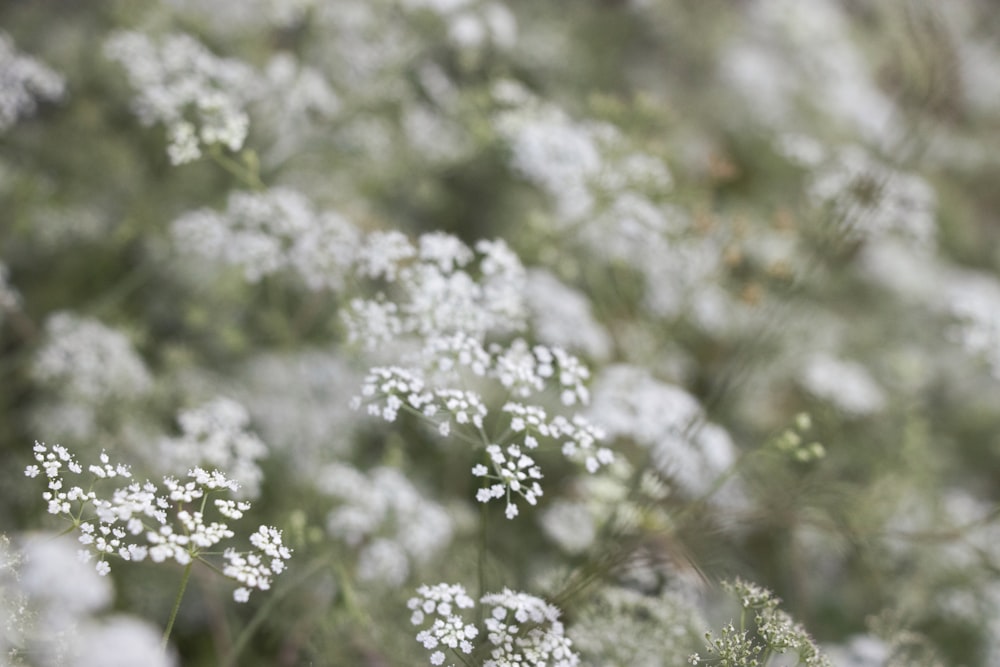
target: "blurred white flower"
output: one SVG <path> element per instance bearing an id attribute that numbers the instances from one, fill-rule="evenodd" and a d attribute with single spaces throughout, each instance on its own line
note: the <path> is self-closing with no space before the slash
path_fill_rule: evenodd
<path id="1" fill-rule="evenodd" d="M 36 355 L 32 368 L 32 375 L 39 382 L 54 389 L 61 395 L 91 404 L 98 404 L 105 400 L 142 396 L 152 389 L 152 379 L 144 363 L 125 334 L 106 326 L 97 320 L 67 312 L 58 312 L 49 316 L 45 324 L 45 342 Z"/>
<path id="2" fill-rule="evenodd" d="M 886 399 L 884 391 L 875 381 L 864 366 L 856 362 L 842 360 L 822 354 L 818 354 L 807 361 L 801 371 L 799 379 L 805 389 L 817 398 L 828 402 L 848 416 L 859 417 L 879 412 L 885 407 Z"/>
<path id="3" fill-rule="evenodd" d="M 65 90 L 65 82 L 63 77 L 39 61 L 17 50 L 11 38 L 4 32 L 0 30 L 0 135 L 16 123 L 19 118 L 31 115 L 36 110 L 39 100 L 56 101 L 63 97 Z"/>

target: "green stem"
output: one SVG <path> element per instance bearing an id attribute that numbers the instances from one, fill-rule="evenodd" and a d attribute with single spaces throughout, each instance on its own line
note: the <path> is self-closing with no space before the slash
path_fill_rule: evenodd
<path id="1" fill-rule="evenodd" d="M 329 562 L 324 558 L 314 563 L 311 567 L 307 568 L 289 585 L 275 591 L 257 611 L 253 617 L 242 630 L 236 640 L 232 645 L 230 651 L 221 667 L 234 667 L 241 652 L 245 649 L 256 630 L 270 613 L 274 606 L 290 592 L 303 585 L 324 568 L 329 566 Z"/>
<path id="2" fill-rule="evenodd" d="M 166 650 L 169 638 L 180 607 L 190 576 L 194 563 L 194 559 L 185 566 L 180 586 L 171 614 L 162 638 L 161 649 Z"/>
<path id="3" fill-rule="evenodd" d="M 266 187 L 259 177 L 255 164 L 245 165 L 223 154 L 217 143 L 209 147 L 208 154 L 216 163 L 236 178 L 255 191 L 264 191 Z"/>

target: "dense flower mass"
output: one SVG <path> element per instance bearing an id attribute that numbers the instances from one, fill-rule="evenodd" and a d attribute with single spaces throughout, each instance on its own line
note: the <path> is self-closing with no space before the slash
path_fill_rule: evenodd
<path id="1" fill-rule="evenodd" d="M 1000 260 L 997 215 L 1000 25 L 990 0 L 751 0 L 703 3 L 678 0 L 165 0 L 148 3 L 0 3 L 0 452 L 10 464 L 0 482 L 0 663 L 14 667 L 337 664 L 478 667 L 656 667 L 688 664 L 741 667 L 991 667 L 1000 664 L 1000 440 Z"/>
<path id="2" fill-rule="evenodd" d="M 475 608 L 475 603 L 462 586 L 442 583 L 434 586 L 422 586 L 417 589 L 417 596 L 409 599 L 407 606 L 412 610 L 411 623 L 417 626 L 431 625 L 417 633 L 416 640 L 431 652 L 430 665 L 442 665 L 448 658 L 448 652 L 459 657 L 461 663 L 468 664 L 467 656 L 477 651 L 477 646 L 485 646 L 484 667 L 542 666 L 573 667 L 580 664 L 579 657 L 572 649 L 572 641 L 565 636 L 558 609 L 540 598 L 508 589 L 482 596 L 480 603 L 486 610 L 482 628 L 465 620 L 468 610 Z"/>
<path id="3" fill-rule="evenodd" d="M 259 85 L 258 76 L 250 67 L 236 60 L 217 57 L 192 36 L 181 33 L 167 35 L 159 44 L 140 32 L 124 31 L 109 38 L 105 45 L 106 54 L 125 68 L 131 84 L 138 93 L 134 101 L 134 111 L 146 126 L 158 123 L 165 125 L 168 139 L 167 151 L 171 163 L 177 165 L 201 158 L 203 148 L 219 145 L 236 152 L 242 148 L 249 129 L 249 119 L 243 107 L 254 96 Z"/>

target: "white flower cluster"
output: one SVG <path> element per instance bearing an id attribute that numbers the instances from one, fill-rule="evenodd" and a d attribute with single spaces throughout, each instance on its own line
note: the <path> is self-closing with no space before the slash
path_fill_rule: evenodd
<path id="1" fill-rule="evenodd" d="M 569 630 L 569 634 L 584 663 L 594 665 L 627 665 L 631 667 L 659 667 L 665 665 L 683 665 L 693 644 L 704 635 L 705 621 L 694 602 L 675 592 L 666 592 L 656 595 L 644 594 L 627 588 L 609 586 L 602 589 L 589 604 L 582 606 Z"/>
<path id="2" fill-rule="evenodd" d="M 842 360 L 823 354 L 816 354 L 807 361 L 800 374 L 800 383 L 812 395 L 831 404 L 847 416 L 861 417 L 882 411 L 887 401 L 884 390 L 878 385 L 864 366 L 856 362 Z"/>
<path id="3" fill-rule="evenodd" d="M 481 503 L 504 497 L 508 519 L 519 513 L 512 497 L 519 496 L 533 506 L 541 495 L 541 470 L 527 452 L 538 447 L 541 439 L 561 448 L 566 457 L 593 472 L 612 461 L 611 451 L 597 445 L 604 435 L 581 417 L 549 416 L 543 407 L 519 402 L 552 393 L 567 407 L 589 402 L 589 369 L 575 357 L 559 347 L 531 346 L 519 337 L 506 344 L 483 342 L 488 334 L 520 328 L 524 325 L 524 270 L 516 256 L 502 242 L 480 242 L 474 251 L 456 238 L 441 233 L 422 236 L 415 247 L 401 234 L 380 234 L 376 253 L 370 235 L 367 246 L 373 249 L 360 263 L 362 273 L 400 289 L 399 299 L 390 300 L 383 295 L 353 301 L 347 319 L 351 338 L 382 345 L 382 354 L 392 353 L 383 342 L 410 343 L 402 352 L 403 364 L 371 367 L 351 405 L 357 409 L 365 404 L 369 414 L 394 422 L 402 409 L 426 420 L 444 437 L 454 435 L 482 445 L 486 459 L 473 468 L 473 475 L 484 479 L 477 498 Z M 498 411 L 507 430 L 495 441 L 484 429 L 489 410 L 485 398 L 490 384 L 518 401 L 509 401 Z M 479 255 L 479 281 L 465 269 Z"/>
<path id="4" fill-rule="evenodd" d="M 550 667 L 573 667 L 579 664 L 579 657 L 572 649 L 572 642 L 564 633 L 563 625 L 559 620 L 560 612 L 556 607 L 537 597 L 505 588 L 502 592 L 484 595 L 480 601 L 483 605 L 494 607 L 485 620 L 486 635 L 492 647 L 489 659 L 484 661 L 484 667 L 515 667 L 521 665 L 534 665 Z M 521 632 L 527 626 L 527 632 Z"/>
<path id="5" fill-rule="evenodd" d="M 512 166 L 515 171 L 538 186 L 553 198 L 560 226 L 583 223 L 598 212 L 598 204 L 602 199 L 613 200 L 619 196 L 640 196 L 636 193 L 662 194 L 672 188 L 671 174 L 661 160 L 643 151 L 630 149 L 619 132 L 610 124 L 587 121 L 576 121 L 558 107 L 540 101 L 517 82 L 501 81 L 494 88 L 493 95 L 497 102 L 507 108 L 496 115 L 494 122 L 496 129 L 509 146 Z"/>
<path id="6" fill-rule="evenodd" d="M 430 663 L 436 666 L 446 661 L 445 649 L 450 650 L 465 664 L 469 664 L 466 657 L 477 650 L 476 639 L 485 635 L 484 650 L 490 651 L 481 664 L 486 667 L 574 667 L 580 663 L 579 657 L 572 649 L 572 642 L 565 634 L 558 609 L 540 598 L 508 589 L 484 595 L 480 600 L 481 605 L 492 609 L 484 614 L 484 629 L 466 620 L 466 615 L 475 607 L 475 603 L 462 586 L 442 583 L 434 586 L 420 586 L 416 595 L 407 602 L 412 611 L 411 622 L 420 627 L 430 621 L 430 626 L 420 631 L 416 638 L 426 649 L 431 650 Z"/>
<path id="7" fill-rule="evenodd" d="M 219 58 L 193 37 L 182 33 L 166 35 L 158 44 L 144 33 L 123 31 L 115 34 L 105 43 L 105 54 L 126 69 L 131 85 L 139 93 L 134 102 L 135 111 L 145 125 L 161 123 L 166 127 L 168 139 L 168 157 L 176 166 L 201 158 L 203 148 L 219 145 L 236 152 L 242 148 L 249 129 L 249 118 L 243 107 L 256 96 L 259 85 L 258 76 L 250 67 L 236 60 Z"/>
<path id="8" fill-rule="evenodd" d="M 334 212 L 317 213 L 307 198 L 292 189 L 277 187 L 264 192 L 233 192 L 223 213 L 209 208 L 186 213 L 171 224 L 171 231 L 175 244 L 181 249 L 222 264 L 241 268 L 247 281 L 257 282 L 266 276 L 282 271 L 294 271 L 310 289 L 340 288 L 357 252 L 358 233 L 346 219 Z"/>
<path id="9" fill-rule="evenodd" d="M 38 100 L 55 101 L 63 96 L 65 89 L 65 83 L 62 77 L 44 64 L 33 58 L 18 51 L 10 37 L 0 30 L 0 133 L 4 132 L 14 125 L 19 117 L 29 116 L 36 110 Z"/>
<path id="10" fill-rule="evenodd" d="M 442 506 L 428 499 L 397 469 L 380 467 L 364 473 L 344 464 L 327 465 L 317 474 L 318 489 L 340 502 L 327 516 L 327 530 L 333 536 L 358 549 L 358 578 L 363 581 L 379 581 L 391 586 L 399 586 L 405 582 L 413 567 L 428 563 L 445 549 L 451 541 L 454 530 L 452 518 Z"/>
<path id="11" fill-rule="evenodd" d="M 129 480 L 133 477 L 127 466 L 111 463 L 106 453 L 101 454 L 100 463 L 87 467 L 93 481 L 86 488 L 71 481 L 84 473 L 83 467 L 66 448 L 58 445 L 50 447 L 36 442 L 33 450 L 37 464 L 26 467 L 25 475 L 32 478 L 44 473 L 48 488 L 43 494 L 50 514 L 64 516 L 79 532 L 80 556 L 85 562 L 97 556 L 96 571 L 103 576 L 110 571 L 109 556 L 128 561 L 151 560 L 158 563 L 170 560 L 186 565 L 214 551 L 215 546 L 236 535 L 226 522 L 206 522 L 204 511 L 213 492 L 236 492 L 238 484 L 217 470 L 191 469 L 184 482 L 168 476 L 163 479 L 164 492 L 151 482 L 131 482 L 113 490 L 109 497 L 100 497 L 94 489 L 94 482 L 116 479 Z M 224 556 L 229 563 L 224 573 L 244 585 L 235 593 L 237 601 L 246 601 L 250 588 L 268 589 L 273 576 L 282 571 L 291 551 L 281 545 L 281 531 L 262 525 L 251 541 L 256 550 L 246 554 L 227 549 Z M 224 518 L 238 520 L 250 507 L 249 503 L 216 497 L 212 505 Z"/>
<path id="12" fill-rule="evenodd" d="M 253 416 L 258 431 L 273 453 L 282 450 L 289 454 L 284 459 L 305 474 L 314 471 L 315 463 L 331 455 L 342 457 L 353 445 L 352 431 L 357 427 L 356 413 L 349 408 L 349 401 L 361 379 L 359 371 L 336 350 L 307 349 L 299 352 L 275 352 L 255 356 L 242 368 L 231 390 Z"/>
<path id="13" fill-rule="evenodd" d="M 615 460 L 612 451 L 598 444 L 605 434 L 581 415 L 550 417 L 542 406 L 510 401 L 499 412 L 507 419 L 503 446 L 491 441 L 483 426 L 488 410 L 481 396 L 474 391 L 449 387 L 433 388 L 419 368 L 372 367 L 363 383 L 361 393 L 352 403 L 357 409 L 366 402 L 368 414 L 393 422 L 402 409 L 428 420 L 444 438 L 452 435 L 454 429 L 463 429 L 472 440 L 486 443 L 485 451 L 489 465 L 477 464 L 471 474 L 483 479 L 484 485 L 477 493 L 477 500 L 484 503 L 501 498 L 506 500 L 506 516 L 511 519 L 519 513 L 511 495 L 520 497 L 534 506 L 543 492 L 539 482 L 543 475 L 535 461 L 527 452 L 545 444 L 559 446 L 566 459 L 582 464 L 591 474 Z M 496 348 L 491 354 L 473 344 L 474 354 L 469 353 L 470 338 L 459 336 L 452 338 L 464 342 L 454 365 L 447 364 L 448 370 L 458 370 L 468 364 L 475 378 L 496 380 L 507 392 L 526 397 L 542 392 L 555 376 L 562 386 L 559 394 L 565 405 L 585 403 L 590 397 L 582 382 L 590 373 L 575 358 L 562 351 L 537 346 L 531 352 L 519 338 L 510 348 Z M 448 383 L 461 384 L 461 377 L 445 377 Z"/>
<path id="14" fill-rule="evenodd" d="M 0 628 L 0 653 L 3 665 L 17 666 L 60 667 L 67 665 L 86 667 L 123 667 L 140 664 L 152 667 L 170 667 L 177 662 L 161 645 L 160 634 L 152 625 L 133 616 L 105 613 L 114 596 L 110 581 L 79 560 L 73 540 L 65 536 L 41 533 L 20 536 L 14 544 L 4 535 L 0 535 L 0 609 L 4 613 Z"/>
<path id="15" fill-rule="evenodd" d="M 684 493 L 691 495 L 703 494 L 736 460 L 736 450 L 729 435 L 722 427 L 707 421 L 704 411 L 696 398 L 682 388 L 656 380 L 645 369 L 624 365 L 614 365 L 605 368 L 594 384 L 594 401 L 588 414 L 607 431 L 610 437 L 629 438 L 649 449 L 654 466 Z"/>
<path id="16" fill-rule="evenodd" d="M 840 3 L 828 0 L 801 3 L 794 0 L 760 0 L 749 7 L 740 32 L 719 58 L 721 74 L 725 85 L 738 93 L 742 106 L 750 116 L 770 127 L 786 128 L 793 123 L 800 104 L 807 100 L 808 113 L 820 114 L 824 120 L 838 122 L 868 140 L 884 142 L 898 137 L 898 128 L 901 124 L 899 112 L 892 100 L 880 86 L 875 74 L 866 62 L 863 46 L 855 42 L 846 8 Z"/>
<path id="17" fill-rule="evenodd" d="M 525 294 L 533 328 L 539 341 L 545 344 L 581 352 L 593 359 L 604 360 L 611 354 L 611 339 L 604 327 L 594 319 L 589 299 L 586 295 L 563 283 L 553 274 L 543 269 L 530 269 L 527 273 Z"/>
<path id="18" fill-rule="evenodd" d="M 519 84 L 503 80 L 494 86 L 493 97 L 502 110 L 493 117 L 496 130 L 509 147 L 511 168 L 545 192 L 552 200 L 555 214 L 551 224 L 555 229 L 574 232 L 572 237 L 603 262 L 625 262 L 639 272 L 646 286 L 645 303 L 656 316 L 675 317 L 690 307 L 694 320 L 708 330 L 722 329 L 739 309 L 718 285 L 725 269 L 723 261 L 725 238 L 720 229 L 710 234 L 696 228 L 690 216 L 664 199 L 672 191 L 673 179 L 663 159 L 631 144 L 616 127 L 606 123 L 573 119 L 560 108 L 542 102 Z"/>
<path id="19" fill-rule="evenodd" d="M 233 592 L 235 602 L 247 602 L 252 589 L 266 590 L 270 588 L 273 577 L 284 571 L 287 562 L 291 557 L 291 550 L 282 543 L 282 532 L 273 527 L 261 525 L 248 539 L 255 550 L 247 552 L 240 552 L 228 547 L 223 554 L 226 564 L 223 570 L 223 574 L 243 584 Z"/>
<path id="20" fill-rule="evenodd" d="M 523 295 L 525 272 L 518 258 L 503 241 L 478 241 L 474 251 L 454 236 L 439 232 L 421 235 L 416 246 L 398 232 L 376 233 L 368 235 L 357 256 L 357 270 L 360 275 L 384 281 L 394 288 L 391 298 L 353 299 L 345 316 L 349 339 L 373 348 L 404 335 L 417 336 L 423 339 L 461 332 L 480 338 L 488 331 L 508 331 L 523 328 L 526 316 Z M 474 262 L 478 265 L 478 272 L 470 271 Z"/>
<path id="21" fill-rule="evenodd" d="M 239 482 L 239 496 L 253 498 L 259 495 L 262 473 L 256 461 L 268 454 L 267 446 L 256 434 L 247 429 L 250 419 L 248 412 L 240 403 L 228 398 L 219 397 L 199 407 L 181 412 L 178 419 L 181 430 L 181 436 L 161 439 L 158 446 L 158 461 L 167 472 L 181 472 L 199 465 L 205 465 L 224 472 L 228 477 Z"/>
<path id="22" fill-rule="evenodd" d="M 152 379 L 144 363 L 124 334 L 108 327 L 96 320 L 67 312 L 58 312 L 49 316 L 45 325 L 45 342 L 37 353 L 32 366 L 32 375 L 37 381 L 55 388 L 60 395 L 93 404 L 112 399 L 140 396 L 149 392 L 152 387 Z"/>
<path id="23" fill-rule="evenodd" d="M 1000 379 L 1000 284 L 995 277 L 986 274 L 973 273 L 959 275 L 944 295 L 944 307 L 957 321 L 952 331 L 952 335 L 962 347 L 974 354 L 982 356 L 988 364 L 993 376 Z"/>

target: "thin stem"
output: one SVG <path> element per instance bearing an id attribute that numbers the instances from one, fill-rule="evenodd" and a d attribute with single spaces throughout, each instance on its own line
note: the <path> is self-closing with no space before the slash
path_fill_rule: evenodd
<path id="1" fill-rule="evenodd" d="M 180 585 L 171 614 L 162 638 L 161 647 L 165 652 L 169 638 L 180 607 L 190 576 L 193 566 L 195 560 L 191 560 L 185 567 Z"/>
<path id="2" fill-rule="evenodd" d="M 477 567 L 478 571 L 478 578 L 479 600 L 487 593 L 486 571 L 488 548 L 488 527 L 489 507 L 489 503 L 481 503 L 480 538 Z M 482 624 L 482 605 L 477 604 L 476 608 L 477 612 L 477 626 Z M 484 478 L 484 485 L 487 483 Z"/>
<path id="3" fill-rule="evenodd" d="M 310 567 L 305 569 L 291 584 L 273 592 L 266 601 L 257 611 L 253 617 L 242 630 L 231 646 L 230 651 L 221 667 L 231 667 L 237 663 L 237 659 L 248 644 L 255 631 L 270 613 L 276 604 L 290 592 L 303 585 L 324 568 L 329 566 L 329 561 L 322 559 L 316 562 Z"/>
<path id="4" fill-rule="evenodd" d="M 209 147 L 208 154 L 216 163 L 250 188 L 257 191 L 262 191 L 266 189 L 257 172 L 255 163 L 248 165 L 239 162 L 222 153 L 218 145 L 213 145 Z"/>

